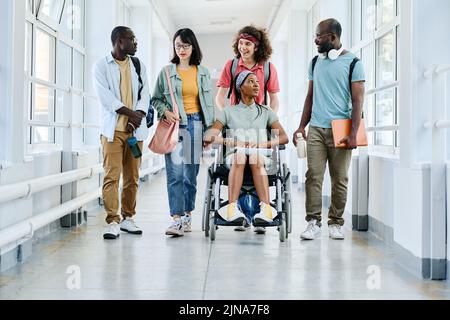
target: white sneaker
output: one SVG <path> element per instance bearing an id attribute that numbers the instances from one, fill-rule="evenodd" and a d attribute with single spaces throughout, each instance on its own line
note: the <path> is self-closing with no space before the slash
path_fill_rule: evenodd
<path id="1" fill-rule="evenodd" d="M 130 218 L 126 218 L 126 219 L 122 221 L 120 225 L 120 229 L 121 231 L 136 235 L 140 235 L 143 233 L 141 229 L 136 225 L 134 219 Z"/>
<path id="2" fill-rule="evenodd" d="M 181 219 L 176 219 L 178 220 L 174 220 L 172 224 L 170 225 L 165 234 L 168 236 L 177 236 L 179 237 L 184 236 L 184 230 L 183 228 Z"/>
<path id="3" fill-rule="evenodd" d="M 260 213 L 255 215 L 253 220 L 257 223 L 273 223 L 273 219 L 278 215 L 275 209 L 270 206 L 269 204 L 261 203 L 260 205 L 261 209 Z"/>
<path id="4" fill-rule="evenodd" d="M 189 233 L 192 232 L 192 220 L 191 216 L 186 215 L 181 218 L 182 224 L 183 229 L 185 233 Z"/>
<path id="5" fill-rule="evenodd" d="M 320 237 L 321 233 L 321 229 L 317 224 L 317 220 L 310 220 L 306 229 L 301 235 L 301 239 L 308 240 L 314 240 Z"/>
<path id="6" fill-rule="evenodd" d="M 345 238 L 344 234 L 342 233 L 341 226 L 339 225 L 330 225 L 329 228 L 329 236 L 331 239 L 338 240 L 344 240 Z"/>
<path id="7" fill-rule="evenodd" d="M 106 240 L 114 240 L 118 238 L 119 238 L 120 234 L 119 225 L 117 222 L 113 222 L 109 224 L 108 224 L 103 235 L 103 238 Z"/>
<path id="8" fill-rule="evenodd" d="M 246 216 L 242 213 L 237 202 L 229 204 L 229 205 L 227 209 L 227 221 L 229 222 L 233 222 L 240 223 L 238 222 L 244 223 L 245 219 L 246 221 Z"/>

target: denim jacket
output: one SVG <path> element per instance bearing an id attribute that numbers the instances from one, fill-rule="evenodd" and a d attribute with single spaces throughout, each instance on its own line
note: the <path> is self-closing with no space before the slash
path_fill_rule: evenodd
<path id="1" fill-rule="evenodd" d="M 215 120 L 214 110 L 215 108 L 212 95 L 212 89 L 210 75 L 208 69 L 202 66 L 198 66 L 198 79 L 199 97 L 203 119 L 203 123 L 206 128 L 212 126 Z M 152 103 L 158 113 L 158 119 L 160 120 L 163 116 L 166 110 L 173 111 L 172 100 L 166 78 L 165 68 L 160 71 L 153 95 Z M 172 87 L 174 91 L 174 95 L 179 108 L 180 121 L 180 125 L 187 125 L 188 123 L 187 116 L 184 108 L 182 90 L 182 82 L 181 78 L 177 72 L 177 66 L 174 64 L 169 65 L 170 71 L 170 78 L 172 82 Z"/>

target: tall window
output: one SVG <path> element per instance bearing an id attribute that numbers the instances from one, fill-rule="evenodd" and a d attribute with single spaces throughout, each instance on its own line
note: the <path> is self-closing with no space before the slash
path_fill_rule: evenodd
<path id="1" fill-rule="evenodd" d="M 320 21 L 319 10 L 319 6 L 317 2 L 311 9 L 308 13 L 307 20 L 308 18 L 308 44 L 309 52 L 308 63 L 316 54 L 317 56 L 317 51 L 315 45 L 314 46 L 314 41 L 316 33 L 316 28 Z"/>
<path id="2" fill-rule="evenodd" d="M 398 73 L 399 58 L 398 53 L 398 41 L 400 29 L 399 6 L 400 0 L 351 0 L 352 42 L 353 50 L 363 61 L 367 78 L 366 87 L 367 94 L 364 106 L 367 124 L 373 131 L 369 134 L 371 141 L 374 146 L 395 152 L 399 145 L 398 134 L 399 130 L 398 111 L 398 88 L 399 84 Z"/>
<path id="3" fill-rule="evenodd" d="M 27 9 L 26 20 L 26 34 L 25 41 L 26 59 L 24 66 L 27 79 L 27 93 L 26 105 L 29 112 L 29 133 L 28 144 L 54 144 L 62 142 L 62 133 L 58 128 L 68 127 L 74 123 L 83 124 L 83 116 L 74 119 L 69 115 L 84 115 L 84 97 L 85 29 L 85 0 L 26 0 Z"/>

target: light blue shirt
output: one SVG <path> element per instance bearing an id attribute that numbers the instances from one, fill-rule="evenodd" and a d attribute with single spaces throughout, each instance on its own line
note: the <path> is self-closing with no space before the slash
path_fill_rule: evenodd
<path id="1" fill-rule="evenodd" d="M 340 56 L 337 60 L 324 59 L 318 58 L 314 71 L 314 78 L 312 72 L 312 61 L 309 67 L 309 80 L 313 81 L 313 104 L 312 115 L 310 125 L 315 127 L 331 129 L 331 120 L 351 119 L 352 108 L 352 99 L 351 99 L 349 78 L 350 66 L 356 56 L 349 52 Z M 355 66 L 352 77 L 352 82 L 365 81 L 365 77 L 363 64 L 360 60 Z"/>
<path id="2" fill-rule="evenodd" d="M 102 135 L 108 139 L 108 142 L 113 142 L 116 127 L 119 115 L 116 111 L 124 106 L 121 100 L 120 84 L 121 78 L 119 65 L 115 61 L 111 53 L 107 56 L 99 60 L 94 66 L 93 72 L 94 86 L 101 108 L 100 119 L 101 123 L 101 127 L 100 131 Z M 143 83 L 143 89 L 141 95 L 141 100 L 138 101 L 139 82 L 137 72 L 130 58 L 131 71 L 133 98 L 133 110 L 138 111 L 142 111 L 147 114 L 149 105 L 149 90 L 145 65 L 140 60 L 141 68 L 141 76 Z M 148 129 L 146 123 L 146 118 L 144 117 L 140 127 L 133 133 L 138 141 L 145 141 L 148 136 Z"/>

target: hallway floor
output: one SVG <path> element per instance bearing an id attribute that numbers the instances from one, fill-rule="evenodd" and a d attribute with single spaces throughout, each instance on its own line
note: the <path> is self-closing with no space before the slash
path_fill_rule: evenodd
<path id="1" fill-rule="evenodd" d="M 73 230 L 60 230 L 34 244 L 33 255 L 23 264 L 0 275 L 0 299 L 97 299 L 240 300 L 305 299 L 310 300 L 331 299 L 450 299 L 450 282 L 423 281 L 407 273 L 395 263 L 393 250 L 370 233 L 352 233 L 349 225 L 346 229 L 346 241 L 329 240 L 327 227 L 323 228 L 322 239 L 311 242 L 300 241 L 300 234 L 307 224 L 304 220 L 304 195 L 297 192 L 293 195 L 294 209 L 294 230 L 287 243 L 280 243 L 276 229 L 270 229 L 266 235 L 257 235 L 251 230 L 244 233 L 235 233 L 231 227 L 218 229 L 216 242 L 211 244 L 201 231 L 201 209 L 206 177 L 203 169 L 199 179 L 198 214 L 194 219 L 193 232 L 181 238 L 167 238 L 164 233 L 170 221 L 167 214 L 168 208 L 164 174 L 159 175 L 141 189 L 138 204 L 137 224 L 145 230 L 143 236 L 122 235 L 118 241 L 103 241 L 102 236 L 104 217 L 102 211 L 89 218 L 87 225 Z M 371 265 L 379 268 L 381 277 L 381 289 L 369 290 L 367 283 L 369 278 L 368 269 Z M 79 290 L 68 290 L 67 283 L 71 283 L 71 265 L 81 272 L 81 285 Z"/>

